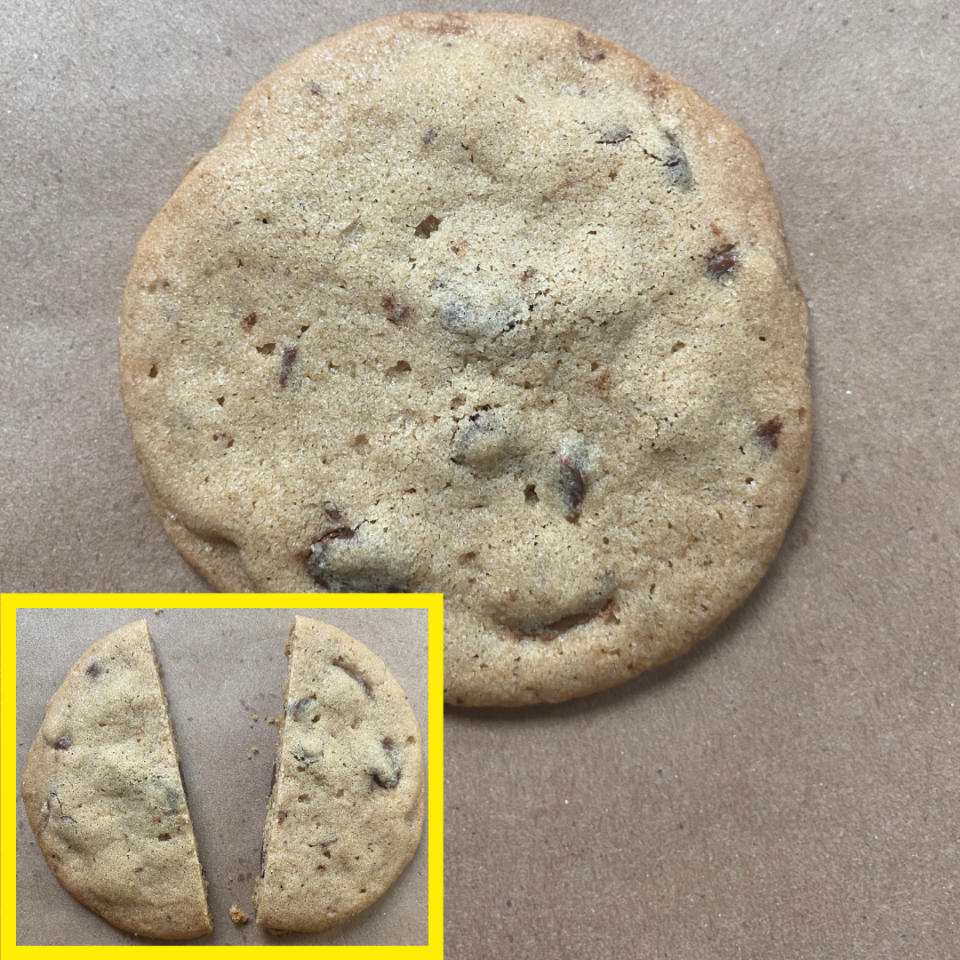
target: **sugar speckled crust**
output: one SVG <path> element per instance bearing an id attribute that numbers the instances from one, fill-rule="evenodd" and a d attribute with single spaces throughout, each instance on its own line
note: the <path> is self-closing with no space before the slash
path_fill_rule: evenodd
<path id="1" fill-rule="evenodd" d="M 121 380 L 135 446 L 157 512 L 177 547 L 217 588 L 235 590 L 437 591 L 446 594 L 446 697 L 453 704 L 508 705 L 563 700 L 607 687 L 686 651 L 747 596 L 774 558 L 806 482 L 812 421 L 806 361 L 807 307 L 791 273 L 776 203 L 756 151 L 742 130 L 684 86 L 623 49 L 568 23 L 513 15 L 414 14 L 368 23 L 303 51 L 250 91 L 221 142 L 193 168 L 141 240 L 126 291 L 121 329 Z"/>
<path id="2" fill-rule="evenodd" d="M 418 725 L 405 694 L 378 656 L 339 629 L 297 616 L 288 642 L 289 676 L 275 769 L 274 785 L 265 824 L 261 870 L 255 893 L 257 923 L 276 933 L 321 931 L 351 918 L 377 900 L 399 876 L 419 845 L 424 816 L 423 754 Z"/>
<path id="3" fill-rule="evenodd" d="M 140 936 L 163 939 L 195 939 L 213 930 L 206 902 L 206 883 L 199 861 L 163 689 L 145 620 L 121 628 L 91 646 L 73 667 L 48 704 L 41 729 L 30 749 L 23 771 L 22 793 L 28 818 L 44 856 L 60 883 L 79 901 L 118 928 Z"/>

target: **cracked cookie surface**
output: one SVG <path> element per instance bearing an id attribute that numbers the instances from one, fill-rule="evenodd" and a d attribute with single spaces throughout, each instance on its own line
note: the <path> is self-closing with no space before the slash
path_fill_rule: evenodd
<path id="1" fill-rule="evenodd" d="M 320 931 L 351 918 L 382 896 L 414 855 L 421 836 L 424 814 L 424 770 L 419 728 L 404 692 L 379 658 L 359 642 L 332 626 L 297 616 L 288 643 L 289 675 L 275 768 L 274 783 L 265 824 L 260 877 L 255 891 L 256 921 L 276 933 Z"/>
<path id="2" fill-rule="evenodd" d="M 141 240 L 126 291 L 121 329 L 121 378 L 135 446 L 156 512 L 182 554 L 221 590 L 443 591 L 446 598 L 446 697 L 451 703 L 512 705 L 565 699 L 601 689 L 680 654 L 713 629 L 753 588 L 775 556 L 806 481 L 811 422 L 806 360 L 806 305 L 790 271 L 776 204 L 757 154 L 743 131 L 685 87 L 612 43 L 559 21 L 520 16 L 412 14 L 367 24 L 313 46 L 285 64 L 250 92 L 220 143 L 193 168 Z"/>
<path id="3" fill-rule="evenodd" d="M 60 883 L 79 901 L 118 928 L 141 936 L 164 939 L 193 939 L 213 930 L 206 902 L 206 884 L 198 856 L 164 692 L 146 623 L 140 620 L 114 632 L 91 646 L 74 666 L 48 704 L 40 732 L 31 747 L 23 769 L 22 792 L 28 818 L 46 860 Z"/>

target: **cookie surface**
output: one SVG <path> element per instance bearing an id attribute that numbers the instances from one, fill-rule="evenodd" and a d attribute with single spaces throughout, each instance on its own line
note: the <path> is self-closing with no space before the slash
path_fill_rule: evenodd
<path id="1" fill-rule="evenodd" d="M 206 885 L 197 853 L 164 692 L 145 621 L 139 621 L 115 631 L 90 647 L 74 666 L 48 704 L 42 727 L 30 750 L 23 769 L 22 792 L 28 818 L 44 856 L 60 883 L 78 900 L 118 928 L 142 936 L 164 939 L 194 939 L 213 930 L 206 903 Z"/>
<path id="2" fill-rule="evenodd" d="M 567 23 L 521 16 L 416 14 L 370 23 L 307 49 L 251 91 L 219 144 L 192 170 L 141 240 L 127 287 L 121 329 L 121 379 L 134 442 L 155 510 L 178 548 L 216 587 L 232 590 L 431 591 L 446 594 L 446 697 L 455 704 L 519 704 L 563 699 L 601 689 L 677 655 L 713 629 L 752 589 L 774 558 L 807 479 L 811 416 L 805 355 L 807 310 L 789 268 L 777 208 L 759 158 L 743 132 L 688 89 L 623 49 Z"/>
<path id="3" fill-rule="evenodd" d="M 274 785 L 265 823 L 261 870 L 255 893 L 256 921 L 274 932 L 320 931 L 349 919 L 378 899 L 396 879 L 415 853 L 421 836 L 424 814 L 424 774 L 419 728 L 405 694 L 379 658 L 359 642 L 332 626 L 297 616 L 287 645 L 289 676 L 276 762 Z"/>

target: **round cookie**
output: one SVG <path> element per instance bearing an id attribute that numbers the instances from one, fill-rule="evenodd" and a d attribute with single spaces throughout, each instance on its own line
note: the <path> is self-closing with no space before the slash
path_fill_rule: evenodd
<path id="1" fill-rule="evenodd" d="M 297 616 L 288 641 L 289 675 L 275 768 L 274 785 L 265 824 L 260 877 L 255 890 L 256 921 L 275 933 L 320 931 L 351 918 L 381 897 L 414 855 L 420 839 L 424 816 L 423 756 L 418 725 L 405 694 L 380 659 L 367 648 L 337 628 Z"/>
<path id="2" fill-rule="evenodd" d="M 564 699 L 602 689 L 686 651 L 747 596 L 774 558 L 806 482 L 812 419 L 805 357 L 807 308 L 790 270 L 776 203 L 756 152 L 743 131 L 681 84 L 613 44 L 564 22 L 512 15 L 411 14 L 370 23 L 326 40 L 290 60 L 250 92 L 219 144 L 194 167 L 142 238 L 127 286 L 121 328 L 121 380 L 136 450 L 155 509 L 177 547 L 216 587 L 229 590 L 432 591 L 446 594 L 446 697 L 455 704 L 511 705 Z"/>
<path id="3" fill-rule="evenodd" d="M 73 667 L 48 704 L 41 729 L 28 754 L 23 770 L 22 793 L 27 816 L 46 860 L 60 883 L 79 901 L 118 928 L 142 936 L 164 939 L 194 939 L 213 930 L 206 902 L 206 883 L 198 856 L 165 695 L 145 620 L 121 628 L 91 646 Z"/>

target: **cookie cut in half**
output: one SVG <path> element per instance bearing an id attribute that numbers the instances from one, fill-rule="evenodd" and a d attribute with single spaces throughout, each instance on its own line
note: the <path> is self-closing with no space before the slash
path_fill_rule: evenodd
<path id="1" fill-rule="evenodd" d="M 332 626 L 297 616 L 288 641 L 289 674 L 271 797 L 264 829 L 261 870 L 255 893 L 256 921 L 274 933 L 320 931 L 347 920 L 377 900 L 395 880 L 414 855 L 420 839 L 424 816 L 423 754 L 418 725 L 404 692 L 379 658 L 359 642 Z"/>
<path id="2" fill-rule="evenodd" d="M 44 856 L 59 882 L 79 901 L 118 928 L 140 936 L 163 939 L 194 939 L 213 930 L 206 899 L 206 883 L 198 856 L 164 689 L 145 620 L 121 628 L 91 646 L 74 666 L 48 704 L 41 729 L 31 747 L 23 770 L 22 793 L 28 817 Z"/>
<path id="3" fill-rule="evenodd" d="M 376 21 L 325 40 L 288 61 L 250 92 L 219 143 L 193 168 L 141 239 L 127 285 L 120 334 L 121 379 L 135 447 L 156 513 L 179 550 L 214 586 L 231 591 L 441 591 L 446 597 L 446 698 L 457 705 L 511 705 L 560 700 L 600 690 L 680 654 L 718 625 L 751 591 L 773 560 L 802 493 L 808 468 L 812 416 L 806 362 L 807 307 L 792 273 L 770 184 L 747 134 L 685 86 L 612 43 L 565 22 L 514 15 L 413 14 Z"/>

